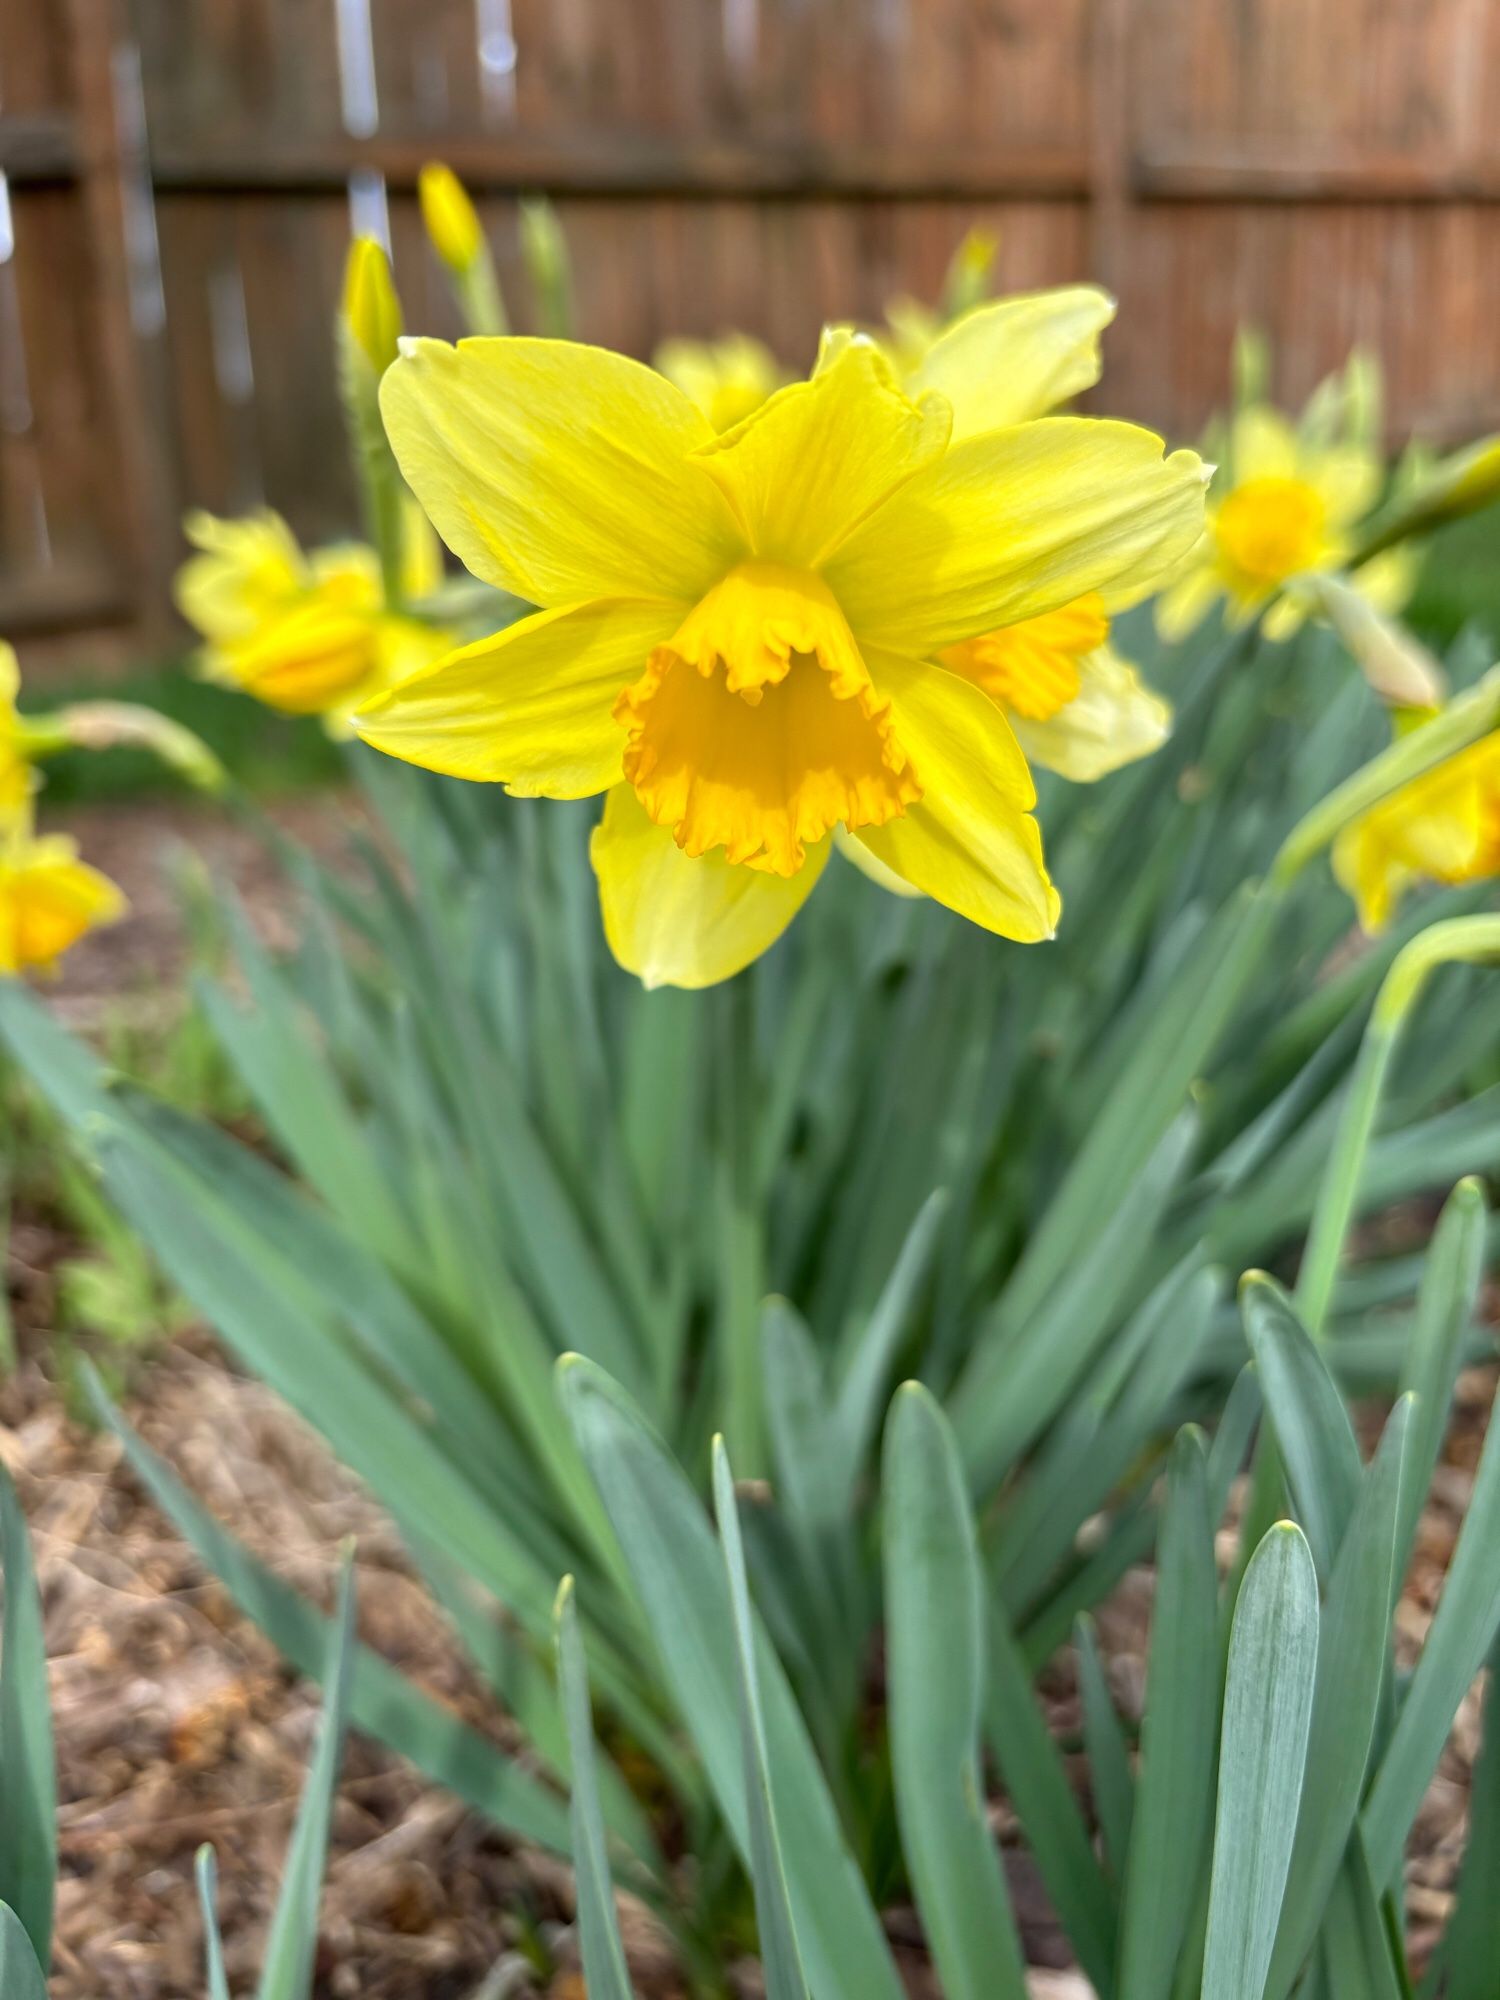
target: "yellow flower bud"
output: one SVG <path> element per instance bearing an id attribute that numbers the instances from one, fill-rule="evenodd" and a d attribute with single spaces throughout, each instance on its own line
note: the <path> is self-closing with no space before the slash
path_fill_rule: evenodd
<path id="1" fill-rule="evenodd" d="M 351 244 L 346 266 L 343 305 L 344 320 L 353 342 L 379 376 L 396 359 L 398 339 L 402 331 L 402 317 L 384 247 L 371 238 L 356 238 Z"/>
<path id="2" fill-rule="evenodd" d="M 442 162 L 430 162 L 421 169 L 418 181 L 418 193 L 424 224 L 436 254 L 456 274 L 462 274 L 473 265 L 483 249 L 483 233 L 477 212 L 464 187 L 452 170 Z"/>

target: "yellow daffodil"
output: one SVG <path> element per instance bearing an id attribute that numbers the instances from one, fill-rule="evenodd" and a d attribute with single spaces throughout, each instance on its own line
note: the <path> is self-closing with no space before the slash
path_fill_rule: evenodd
<path id="1" fill-rule="evenodd" d="M 654 358 L 657 369 L 680 388 L 699 409 L 716 432 L 725 432 L 757 410 L 788 378 L 768 348 L 752 336 L 733 332 L 714 341 L 669 340 L 659 347 Z"/>
<path id="2" fill-rule="evenodd" d="M 336 730 L 359 703 L 450 649 L 453 635 L 387 609 L 378 561 L 372 549 L 349 543 L 304 555 L 283 519 L 268 511 L 230 522 L 201 512 L 188 516 L 184 533 L 199 551 L 179 571 L 175 594 L 182 613 L 207 641 L 200 657 L 206 677 L 241 689 L 284 713 L 323 715 Z M 410 503 L 403 590 L 414 599 L 434 589 L 441 576 L 440 555 L 429 525 Z"/>
<path id="3" fill-rule="evenodd" d="M 1242 409 L 1230 423 L 1226 452 L 1211 490 L 1204 536 L 1179 576 L 1158 600 L 1157 621 L 1162 637 L 1176 641 L 1194 628 L 1221 597 L 1230 625 L 1241 625 L 1264 612 L 1263 630 L 1274 640 L 1291 636 L 1313 606 L 1296 588 L 1298 578 L 1344 570 L 1355 545 L 1354 528 L 1370 512 L 1383 484 L 1383 462 L 1374 441 L 1351 433 L 1329 437 L 1326 423 L 1299 427 L 1273 408 L 1257 403 Z M 1415 577 L 1407 552 L 1394 548 L 1360 567 L 1349 581 L 1379 613 L 1393 612 L 1405 601 Z"/>
<path id="4" fill-rule="evenodd" d="M 485 239 L 475 206 L 458 178 L 445 163 L 433 161 L 423 166 L 418 177 L 418 197 L 424 225 L 437 256 L 457 275 L 469 269 L 483 252 Z"/>
<path id="5" fill-rule="evenodd" d="M 1500 731 L 1485 737 L 1396 792 L 1347 827 L 1335 843 L 1333 861 L 1337 877 L 1356 901 L 1362 926 L 1372 933 L 1386 925 L 1407 889 L 1424 880 L 1450 886 L 1500 876 Z"/>
<path id="6" fill-rule="evenodd" d="M 30 971 L 50 973 L 59 959 L 85 932 L 120 919 L 126 908 L 124 896 L 108 878 L 79 860 L 76 842 L 64 835 L 36 836 L 31 829 L 29 812 L 23 812 L 0 829 L 0 976 L 14 976 Z"/>
<path id="7" fill-rule="evenodd" d="M 954 405 L 934 390 L 912 399 L 873 344 L 848 341 L 810 381 L 791 384 L 722 436 L 676 385 L 620 355 L 568 343 L 519 339 L 408 343 L 383 383 L 383 412 L 401 470 L 445 538 L 478 577 L 544 608 L 450 657 L 366 707 L 355 726 L 376 747 L 437 770 L 553 798 L 609 794 L 592 846 L 608 937 L 619 960 L 650 982 L 700 986 L 730 976 L 773 942 L 808 896 L 840 826 L 904 881 L 995 932 L 1027 941 L 1052 934 L 1059 904 L 1043 864 L 1030 772 L 1005 715 L 975 684 L 933 662 L 947 647 L 1123 584 L 1148 590 L 1200 532 L 1203 478 L 1201 461 L 1130 425 L 1060 417 L 951 441 Z"/>

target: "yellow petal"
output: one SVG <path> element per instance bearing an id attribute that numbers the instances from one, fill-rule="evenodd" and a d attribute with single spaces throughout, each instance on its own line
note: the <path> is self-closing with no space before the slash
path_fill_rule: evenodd
<path id="1" fill-rule="evenodd" d="M 1223 591 L 1223 584 L 1214 564 L 1210 547 L 1205 539 L 1190 555 L 1184 568 L 1169 582 L 1156 601 L 1154 615 L 1157 632 L 1167 643 L 1177 643 L 1198 627 Z"/>
<path id="2" fill-rule="evenodd" d="M 904 899 L 921 899 L 923 892 L 897 874 L 877 857 L 856 835 L 849 834 L 843 827 L 836 827 L 832 835 L 833 846 L 838 853 L 868 879 L 887 892 Z"/>
<path id="3" fill-rule="evenodd" d="M 1229 469 L 1234 485 L 1262 479 L 1290 480 L 1299 477 L 1299 448 L 1295 428 L 1282 413 L 1266 405 L 1254 405 L 1241 411 L 1234 419 L 1230 430 Z"/>
<path id="4" fill-rule="evenodd" d="M 1016 940 L 1033 941 L 1053 935 L 1061 903 L 1044 866 L 1040 831 L 1029 810 L 1036 797 L 1025 762 L 1002 710 L 972 684 L 934 665 L 878 653 L 869 662 L 879 688 L 891 696 L 895 723 L 923 788 L 923 798 L 888 825 L 860 829 L 856 835 L 879 860 L 913 886 L 985 928 Z"/>
<path id="5" fill-rule="evenodd" d="M 778 940 L 811 891 L 828 857 L 827 840 L 811 850 L 802 869 L 790 878 L 726 861 L 719 851 L 692 858 L 679 849 L 670 832 L 651 822 L 629 785 L 611 789 L 590 846 L 607 940 L 618 962 L 648 985 L 699 988 L 723 981 L 743 969 Z"/>
<path id="6" fill-rule="evenodd" d="M 777 391 L 762 407 L 700 454 L 700 462 L 724 492 L 753 554 L 795 567 L 817 569 L 889 496 L 942 453 L 949 431 L 950 411 L 939 397 L 914 405 L 895 385 L 890 368 L 873 343 L 854 340 L 812 378 Z"/>
<path id="7" fill-rule="evenodd" d="M 427 768 L 472 780 L 503 782 L 516 794 L 570 798 L 594 795 L 620 780 L 625 731 L 612 717 L 615 701 L 681 619 L 681 607 L 601 601 L 536 614 L 452 654 L 394 688 L 355 717 L 355 729 L 373 747 Z"/>
<path id="8" fill-rule="evenodd" d="M 217 643 L 247 635 L 260 620 L 281 609 L 307 585 L 309 573 L 300 548 L 282 517 L 268 509 L 240 519 L 226 521 L 199 509 L 189 514 L 183 523 L 185 537 L 199 552 L 181 566 L 174 581 L 174 598 L 185 619 L 204 637 Z"/>
<path id="9" fill-rule="evenodd" d="M 1323 499 L 1329 521 L 1336 527 L 1348 526 L 1368 513 L 1378 497 L 1384 476 L 1383 466 L 1377 457 L 1355 445 L 1341 445 L 1310 456 L 1305 475 Z"/>
<path id="10" fill-rule="evenodd" d="M 20 686 L 20 672 L 18 659 L 13 646 L 0 640 L 0 711 L 7 711 L 13 708 Z"/>
<path id="11" fill-rule="evenodd" d="M 419 205 L 428 236 L 439 258 L 457 274 L 466 271 L 480 254 L 484 244 L 482 227 L 472 202 L 460 180 L 444 162 L 430 161 L 421 168 L 418 178 Z"/>
<path id="12" fill-rule="evenodd" d="M 91 928 L 115 921 L 126 912 L 125 898 L 113 882 L 77 859 L 76 844 L 66 836 L 51 836 L 22 844 L 18 852 L 0 855 L 0 975 L 13 975 L 30 969 L 49 970 L 66 950 Z"/>
<path id="13" fill-rule="evenodd" d="M 965 440 L 905 486 L 845 544 L 825 573 L 860 642 L 920 655 L 1048 611 L 1097 590 L 1109 609 L 1148 593 L 1181 559 L 1202 532 L 1204 469 L 1196 454 L 1182 450 L 1164 458 L 1161 439 L 1133 425 L 1081 418 L 1049 418 Z"/>
<path id="14" fill-rule="evenodd" d="M 949 400 L 954 412 L 952 443 L 981 432 L 1007 427 L 1042 415 L 1093 385 L 1100 375 L 1099 335 L 1114 317 L 1115 303 L 1106 293 L 1092 286 L 1071 286 L 998 300 L 963 315 L 935 341 L 904 385 L 913 397 L 931 388 Z"/>
<path id="15" fill-rule="evenodd" d="M 554 606 L 607 597 L 695 599 L 742 551 L 727 505 L 692 453 L 712 436 L 706 420 L 674 385 L 644 365 L 605 350 L 565 341 L 502 337 L 464 340 L 456 347 L 430 339 L 409 340 L 381 383 L 381 409 L 401 470 L 443 538 L 476 576 L 537 605 Z"/>
<path id="16" fill-rule="evenodd" d="M 1087 783 L 1154 752 L 1170 734 L 1172 714 L 1170 704 L 1141 681 L 1139 674 L 1107 645 L 1079 658 L 1079 694 L 1049 718 L 1035 721 L 1012 715 L 1014 731 L 1029 760 L 1074 782 Z"/>

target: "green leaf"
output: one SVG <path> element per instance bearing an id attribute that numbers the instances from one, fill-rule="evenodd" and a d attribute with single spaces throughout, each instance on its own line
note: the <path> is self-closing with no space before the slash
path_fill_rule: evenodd
<path id="1" fill-rule="evenodd" d="M 1400 1958 L 1400 1945 L 1392 1925 L 1384 1918 L 1373 1888 L 1361 1842 L 1355 1838 L 1330 1890 L 1321 1946 L 1323 1973 L 1330 2000 L 1344 2000 L 1344 1996 L 1358 1996 L 1358 2000 L 1411 2000 L 1411 1986 Z M 1494 1994 L 1494 1961 L 1487 1968 L 1489 1983 L 1482 1989 L 1485 2000 Z M 1448 2000 L 1457 2000 L 1451 1988 Z"/>
<path id="2" fill-rule="evenodd" d="M 692 1487 L 627 1395 L 596 1365 L 577 1355 L 562 1357 L 558 1391 L 624 1552 L 657 1649 L 662 1674 L 692 1737 L 725 1817 L 748 1863 L 750 1838 L 740 1734 L 731 1610 L 721 1554 Z M 781 1829 L 795 1929 L 819 2000 L 901 2000 L 901 1988 L 873 1906 L 843 1836 L 828 1788 L 782 1668 L 757 1626 L 757 1662 L 769 1759 L 777 1774 Z"/>
<path id="3" fill-rule="evenodd" d="M 1414 1417 L 1413 1398 L 1407 1396 L 1394 1409 L 1376 1456 L 1362 1478 L 1358 1504 L 1334 1565 L 1323 1618 L 1303 1791 L 1289 1876 L 1267 1988 L 1267 2000 L 1282 2000 L 1312 1947 L 1357 1816 L 1389 1664 L 1389 1618 L 1397 1586 L 1396 1545 Z"/>
<path id="4" fill-rule="evenodd" d="M 24 1517 L 10 1477 L 0 1465 L 0 1571 L 4 1585 L 3 1625 L 0 1629 L 0 1869 L 0 1896 L 24 1925 L 39 1965 L 47 1966 L 50 1956 L 57 1853 L 55 1768 L 46 1651 L 40 1601 Z"/>
<path id="5" fill-rule="evenodd" d="M 1441 1948 L 1447 1969 L 1446 2000 L 1495 2000 L 1497 1970 L 1500 1966 L 1500 1899 L 1495 1888 L 1500 1879 L 1500 1660 L 1492 1652 L 1484 1710 L 1482 1746 L 1472 1774 L 1467 1845 L 1459 1875 L 1457 1901 Z"/>
<path id="6" fill-rule="evenodd" d="M 504 1831 L 564 1855 L 570 1851 L 565 1804 L 519 1764 L 420 1691 L 375 1652 L 355 1646 L 350 1714 L 355 1725 L 406 1757 Z M 119 1440 L 134 1471 L 184 1539 L 297 1670 L 313 1678 L 325 1671 L 330 1624 L 309 1602 L 257 1560 L 192 1497 L 158 1457 L 147 1448 L 106 1395 L 93 1369 L 84 1367 L 83 1381 L 98 1415 Z"/>
<path id="7" fill-rule="evenodd" d="M 1168 1496 L 1159 1539 L 1158 1577 L 1147 1670 L 1147 1700 L 1142 1724 L 1141 1753 L 1122 1914 L 1120 2000 L 1166 2000 L 1197 1895 L 1212 1818 L 1220 1668 L 1217 1577 L 1205 1458 L 1199 1433 L 1188 1426 L 1174 1442 L 1168 1481 Z"/>
<path id="8" fill-rule="evenodd" d="M 910 1382 L 897 1391 L 887 1423 L 883 1494 L 889 1723 L 897 1814 L 917 1906 L 947 2000 L 1001 2000 L 1026 1994 L 1022 1957 L 998 1851 L 987 1820 L 978 1746 L 985 1686 L 984 1605 L 973 1523 L 957 1449 L 939 1406 L 922 1386 Z"/>
<path id="9" fill-rule="evenodd" d="M 1454 1384 L 1462 1362 L 1465 1339 L 1473 1321 L 1486 1259 L 1486 1207 L 1482 1185 L 1473 1178 L 1459 1182 L 1442 1210 L 1426 1259 L 1414 1328 L 1403 1361 L 1400 1389 L 1417 1395 L 1410 1446 L 1410 1465 L 1398 1551 L 1398 1571 L 1405 1572 L 1422 1510 L 1439 1459 L 1451 1409 Z"/>
<path id="10" fill-rule="evenodd" d="M 948 1207 L 947 1193 L 939 1188 L 927 1197 L 912 1223 L 868 1321 L 845 1338 L 843 1376 L 835 1402 L 834 1425 L 837 1439 L 836 1484 L 841 1511 L 846 1509 L 874 1439 L 887 1394 L 890 1375 L 934 1258 L 940 1228 Z"/>
<path id="11" fill-rule="evenodd" d="M 1116 1881 L 1123 1881 L 1135 1806 L 1135 1781 L 1130 1766 L 1127 1743 L 1106 1680 L 1091 1618 L 1080 1617 L 1075 1632 L 1084 1742 L 1087 1752 L 1094 1805 L 1102 1833 L 1105 1853 Z"/>
<path id="12" fill-rule="evenodd" d="M 986 1736 L 993 1756 L 1035 1856 L 1045 1887 L 1081 1966 L 1098 1992 L 1105 1995 L 1112 1989 L 1117 1937 L 1116 1905 L 1096 1857 L 1060 1752 L 1034 1697 L 1027 1665 L 997 1600 L 990 1605 L 988 1667 L 983 1705 Z"/>
<path id="13" fill-rule="evenodd" d="M 25 1927 L 8 1905 L 0 1901 L 0 1992 L 6 2000 L 47 2000 L 46 1983 Z"/>
<path id="14" fill-rule="evenodd" d="M 1318 1656 L 1319 1609 L 1316 1572 L 1306 1538 L 1293 1523 L 1282 1523 L 1265 1535 L 1246 1569 L 1232 1626 L 1225 1689 L 1218 1792 L 1202 2000 L 1242 2000 L 1262 1994 L 1270 1964 L 1287 1879 L 1302 1788 Z"/>
<path id="15" fill-rule="evenodd" d="M 778 1831 L 773 1786 L 760 1701 L 752 1615 L 733 1479 L 722 1438 L 715 1438 L 713 1449 L 714 1504 L 724 1558 L 734 1630 L 751 1865 L 767 2000 L 808 2000 L 808 1989 L 796 1937 Z"/>
<path id="16" fill-rule="evenodd" d="M 1241 1300 L 1247 1334 L 1301 1522 L 1320 1577 L 1329 1576 L 1357 1500 L 1362 1470 L 1358 1446 L 1342 1396 L 1284 1290 L 1262 1272 L 1252 1272 L 1242 1281 Z"/>
<path id="17" fill-rule="evenodd" d="M 353 1667 L 354 1591 L 353 1546 L 346 1548 L 322 1685 L 325 1699 L 317 1744 L 305 1784 L 274 1912 L 257 2000 L 309 2000 L 318 1940 L 318 1922 L 332 1813 L 347 1724 Z"/>
<path id="18" fill-rule="evenodd" d="M 210 2000 L 231 2000 L 217 1915 L 217 1871 L 214 1849 L 205 1843 L 197 1851 L 195 1857 L 195 1879 L 204 1929 L 206 1976 Z"/>
<path id="19" fill-rule="evenodd" d="M 604 1824 L 599 1800 L 594 1757 L 594 1734 L 583 1645 L 579 1629 L 572 1577 L 564 1579 L 556 1600 L 556 1646 L 559 1684 L 570 1756 L 572 1792 L 570 1820 L 577 1884 L 577 1910 L 583 1968 L 590 2000 L 633 2000 L 625 1955 L 617 1921 Z"/>
<path id="20" fill-rule="evenodd" d="M 1437 1765 L 1460 1703 L 1481 1668 L 1500 1628 L 1500 1423 L 1490 1421 L 1466 1515 L 1424 1648 L 1409 1682 L 1392 1737 L 1371 1784 L 1361 1823 L 1373 1880 L 1383 1885 L 1393 1879 L 1408 1833 Z"/>

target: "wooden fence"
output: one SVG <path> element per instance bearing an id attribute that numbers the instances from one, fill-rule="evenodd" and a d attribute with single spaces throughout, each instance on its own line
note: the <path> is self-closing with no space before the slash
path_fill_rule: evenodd
<path id="1" fill-rule="evenodd" d="M 1234 326 L 1249 320 L 1273 336 L 1277 387 L 1294 398 L 1361 340 L 1385 363 L 1392 429 L 1448 438 L 1500 423 L 1500 0 L 0 0 L 0 350 L 0 633 L 113 626 L 138 638 L 160 620 L 181 508 L 278 504 L 308 537 L 346 530 L 353 511 L 339 446 L 328 333 L 351 214 L 388 226 L 410 325 L 453 331 L 442 285 L 421 240 L 412 188 L 424 158 L 446 156 L 480 196 L 520 325 L 528 316 L 516 238 L 516 195 L 549 192 L 574 252 L 582 334 L 647 355 L 662 334 L 750 327 L 793 362 L 806 360 L 825 316 L 875 316 L 893 292 L 932 295 L 954 242 L 973 221 L 998 231 L 1007 288 L 1094 275 L 1120 294 L 1103 402 L 1183 437 L 1222 399 Z"/>

